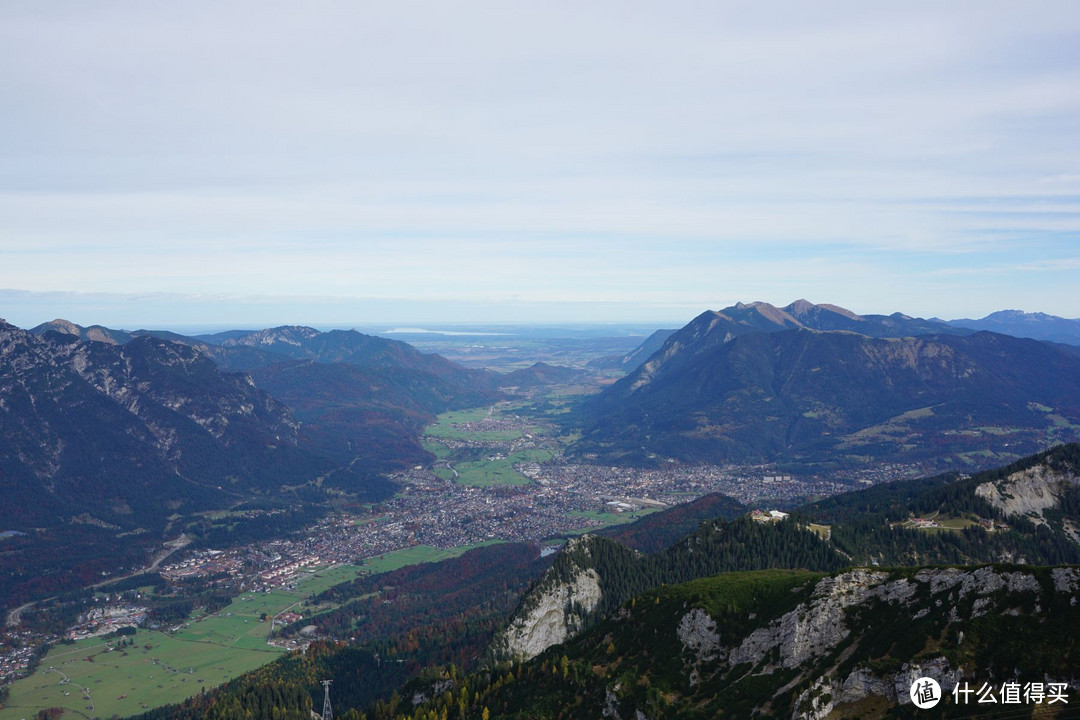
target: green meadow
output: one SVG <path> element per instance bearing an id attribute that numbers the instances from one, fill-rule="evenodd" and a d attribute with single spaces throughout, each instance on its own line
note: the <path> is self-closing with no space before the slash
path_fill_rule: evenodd
<path id="1" fill-rule="evenodd" d="M 487 545 L 496 544 L 501 541 L 496 540 L 448 549 L 442 549 L 425 545 L 421 545 L 390 552 L 364 561 L 363 566 L 364 570 L 373 574 L 392 571 L 410 565 L 431 562 L 435 562 L 459 556 L 472 549 Z"/>
<path id="2" fill-rule="evenodd" d="M 607 527 L 631 523 L 645 516 L 659 511 L 659 508 L 642 508 L 642 509 L 630 512 L 619 513 L 603 511 L 572 511 L 567 514 L 572 517 L 588 518 L 599 521 L 603 527 Z M 571 534 L 581 534 L 595 531 L 600 528 L 595 526 L 575 531 Z"/>
<path id="3" fill-rule="evenodd" d="M 513 469 L 515 464 L 525 462 L 544 462 L 551 459 L 553 454 L 550 450 L 535 448 L 515 451 L 494 459 L 454 459 L 458 454 L 440 440 L 457 440 L 496 443 L 507 442 L 507 449 L 527 432 L 532 435 L 543 434 L 542 428 L 529 425 L 524 430 L 514 429 L 498 429 L 486 430 L 475 427 L 468 429 L 461 426 L 465 423 L 476 423 L 489 417 L 497 419 L 500 414 L 516 410 L 521 406 L 505 403 L 489 408 L 485 407 L 449 412 L 439 415 L 436 423 L 426 428 L 423 447 L 437 457 L 431 470 L 442 479 L 470 486 L 485 487 L 500 485 L 526 485 L 531 481 Z M 492 457 L 501 454 L 491 450 Z"/>
<path id="4" fill-rule="evenodd" d="M 515 429 L 487 429 L 477 428 L 467 429 L 461 426 L 466 423 L 478 423 L 489 418 L 496 419 L 503 413 L 512 412 L 521 407 L 521 404 L 501 403 L 493 407 L 483 407 L 447 412 L 439 415 L 436 422 L 425 429 L 424 433 L 427 438 L 437 438 L 494 442 L 513 441 L 523 436 L 523 431 Z M 536 428 L 530 427 L 526 430 L 531 433 L 535 432 Z"/>
<path id="5" fill-rule="evenodd" d="M 487 459 L 452 463 L 453 467 L 458 473 L 457 482 L 464 485 L 478 486 L 483 487 L 497 485 L 525 485 L 531 481 L 516 471 L 513 465 L 524 462 L 543 462 L 551 459 L 552 452 L 542 449 L 525 449 L 491 461 Z"/>
<path id="6" fill-rule="evenodd" d="M 933 516 L 932 519 L 937 523 L 937 527 L 919 527 L 918 529 L 924 532 L 932 533 L 937 532 L 958 532 L 978 524 L 969 518 L 957 517 L 941 517 Z M 911 523 L 905 523 L 905 527 L 916 527 Z"/>
<path id="7" fill-rule="evenodd" d="M 296 589 L 242 594 L 215 615 L 193 617 L 175 634 L 142 629 L 123 639 L 135 642 L 132 646 L 118 647 L 116 639 L 93 638 L 55 646 L 42 661 L 34 674 L 12 684 L 8 704 L 0 713 L 0 720 L 23 720 L 48 707 L 60 707 L 73 716 L 90 717 L 130 716 L 151 708 L 179 701 L 266 664 L 285 651 L 266 645 L 271 623 L 259 620 L 264 613 L 271 617 L 303 602 L 308 596 L 356 577 L 360 570 L 355 566 L 337 566 L 316 571 L 296 584 Z"/>

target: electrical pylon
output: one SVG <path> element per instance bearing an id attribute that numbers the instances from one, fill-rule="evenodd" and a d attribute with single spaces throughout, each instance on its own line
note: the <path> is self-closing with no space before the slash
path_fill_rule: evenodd
<path id="1" fill-rule="evenodd" d="M 322 720 L 332 720 L 333 716 L 330 699 L 329 691 L 329 687 L 333 680 L 323 680 L 322 684 L 324 687 L 324 701 L 322 715 Z"/>

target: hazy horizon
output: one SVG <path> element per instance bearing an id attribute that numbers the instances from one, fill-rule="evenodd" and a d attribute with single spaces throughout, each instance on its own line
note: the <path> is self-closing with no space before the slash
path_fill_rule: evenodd
<path id="1" fill-rule="evenodd" d="M 690 310 L 684 315 L 643 312 L 639 318 L 631 314 L 632 308 L 621 308 L 620 320 L 606 317 L 615 310 L 608 305 L 598 303 L 591 308 L 598 315 L 566 311 L 562 319 L 550 317 L 551 305 L 535 306 L 521 305 L 517 317 L 507 314 L 507 304 L 473 305 L 462 303 L 442 304 L 437 308 L 448 314 L 438 314 L 431 305 L 418 303 L 415 315 L 382 315 L 362 313 L 353 318 L 327 319 L 304 314 L 318 312 L 325 304 L 309 305 L 292 301 L 261 302 L 254 305 L 257 311 L 244 320 L 199 320 L 200 312 L 181 320 L 153 320 L 154 313 L 166 314 L 176 306 L 176 299 L 171 297 L 101 295 L 78 302 L 72 301 L 69 294 L 38 294 L 0 290 L 0 317 L 18 327 L 29 328 L 60 318 L 83 326 L 100 325 L 119 330 L 166 330 L 188 334 L 206 334 L 230 330 L 256 330 L 285 325 L 304 325 L 321 330 L 352 329 L 389 335 L 420 334 L 434 330 L 478 329 L 475 334 L 495 335 L 492 330 L 498 328 L 598 328 L 635 329 L 640 335 L 659 328 L 679 328 L 701 313 L 711 310 L 721 310 L 738 302 L 764 301 L 778 307 L 785 307 L 799 298 L 782 300 L 746 299 Z M 916 317 L 902 308 L 865 310 L 845 307 L 861 315 L 888 315 L 898 311 Z M 944 320 L 978 319 L 990 315 L 939 314 L 917 316 Z M 213 299 L 201 303 L 206 314 L 221 311 L 221 306 Z M 1043 312 L 1039 310 L 1000 307 L 993 311 L 1010 310 Z M 808 299 L 819 304 L 839 305 L 826 299 Z M 4 296 L 15 294 L 19 301 L 13 302 Z M 391 307 L 401 310 L 403 303 L 393 303 Z M 423 316 L 421 308 L 428 308 L 429 315 Z M 201 304 L 192 298 L 191 303 L 197 307 Z M 252 304 L 240 303 L 250 310 Z M 276 308 L 282 315 L 271 314 Z M 347 305 L 359 306 L 363 304 L 355 302 Z"/>

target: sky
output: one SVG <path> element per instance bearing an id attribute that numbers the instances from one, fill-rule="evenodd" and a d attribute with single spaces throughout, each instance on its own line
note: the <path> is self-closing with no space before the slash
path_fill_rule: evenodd
<path id="1" fill-rule="evenodd" d="M 924 317 L 980 317 L 1005 307 L 1080 318 L 1080 6 L 1075 2 L 633 2 L 427 2 L 187 0 L 177 3 L 8 0 L 0 5 L 0 317 L 25 327 L 57 317 L 118 327 L 483 322 L 685 322 L 702 311 L 756 299 L 784 305 L 800 297 L 865 313 L 901 312 Z"/>

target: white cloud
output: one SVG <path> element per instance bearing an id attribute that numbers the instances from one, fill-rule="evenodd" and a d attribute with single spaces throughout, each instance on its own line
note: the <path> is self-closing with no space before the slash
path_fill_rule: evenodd
<path id="1" fill-rule="evenodd" d="M 981 267 L 1015 267 L 1015 291 L 1038 295 L 1029 255 L 1058 268 L 1080 238 L 1080 130 L 1073 121 L 1080 109 L 1080 18 L 1071 2 L 832 3 L 439 3 L 235 2 L 10 3 L 0 13 L 0 229 L 0 286 L 53 290 L 149 292 L 407 298 L 511 298 L 654 303 L 704 302 L 719 281 L 731 300 L 813 294 L 821 301 L 861 300 L 872 309 L 916 311 L 894 285 L 919 288 L 918 299 L 945 315 L 959 302 L 996 309 L 1010 289 L 951 286 Z M 1045 307 L 1066 307 L 1055 288 L 1046 287 Z"/>

